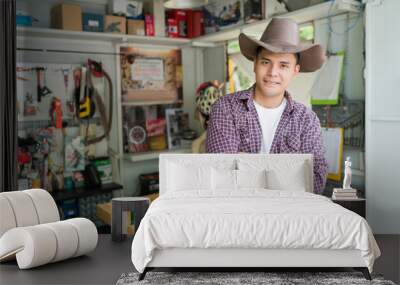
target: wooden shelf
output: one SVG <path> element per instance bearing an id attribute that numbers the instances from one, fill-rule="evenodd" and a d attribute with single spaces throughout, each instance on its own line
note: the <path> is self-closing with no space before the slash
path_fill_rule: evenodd
<path id="1" fill-rule="evenodd" d="M 79 188 L 71 190 L 60 190 L 56 192 L 52 192 L 51 194 L 55 201 L 58 202 L 65 200 L 81 198 L 91 196 L 104 194 L 112 192 L 116 190 L 120 190 L 123 188 L 122 185 L 115 183 L 108 183 L 102 185 L 98 187 L 91 187 Z"/>
<path id="2" fill-rule="evenodd" d="M 126 102 L 122 102 L 122 106 L 141 106 L 158 105 L 166 105 L 175 104 L 179 104 L 183 103 L 183 100 L 172 100 L 168 101 L 142 101 Z"/>
<path id="3" fill-rule="evenodd" d="M 167 150 L 157 151 L 151 152 L 147 152 L 136 154 L 132 154 L 128 153 L 124 155 L 124 157 L 127 161 L 134 162 L 145 161 L 147 160 L 158 159 L 159 155 L 163 153 L 191 153 L 191 149 L 189 148 L 179 148 L 181 149 Z"/>
<path id="4" fill-rule="evenodd" d="M 162 37 L 142 36 L 122 34 L 102 33 L 95 32 L 77 31 L 71 31 L 65 30 L 44 28 L 30 27 L 17 27 L 17 35 L 25 37 L 36 37 L 58 39 L 93 41 L 119 42 L 124 43 L 148 44 L 161 45 L 167 45 L 178 46 L 190 43 L 189 39 L 174 38 Z"/>
<path id="5" fill-rule="evenodd" d="M 279 17 L 290 18 L 300 24 L 328 17 L 329 16 L 334 16 L 350 12 L 355 12 L 353 8 L 345 5 L 342 0 L 338 0 L 334 5 L 331 1 L 315 5 L 294 11 L 272 16 L 275 17 Z M 263 20 L 226 29 L 215 33 L 209 34 L 191 40 L 194 46 L 201 46 L 205 43 L 216 43 L 236 39 L 242 31 L 248 35 L 259 38 L 267 25 L 272 18 L 268 18 Z"/>

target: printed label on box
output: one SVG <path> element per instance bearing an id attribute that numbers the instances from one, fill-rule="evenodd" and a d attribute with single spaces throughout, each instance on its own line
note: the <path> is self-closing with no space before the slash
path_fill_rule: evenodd
<path id="1" fill-rule="evenodd" d="M 90 27 L 99 27 L 99 22 L 98 21 L 90 20 L 89 19 L 88 24 Z"/>

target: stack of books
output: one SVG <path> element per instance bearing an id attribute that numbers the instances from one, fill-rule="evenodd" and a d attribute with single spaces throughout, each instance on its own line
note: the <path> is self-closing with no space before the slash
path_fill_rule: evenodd
<path id="1" fill-rule="evenodd" d="M 332 196 L 332 199 L 336 199 L 340 200 L 349 199 L 349 200 L 353 199 L 357 199 L 357 190 L 355 189 L 350 189 L 334 188 Z"/>

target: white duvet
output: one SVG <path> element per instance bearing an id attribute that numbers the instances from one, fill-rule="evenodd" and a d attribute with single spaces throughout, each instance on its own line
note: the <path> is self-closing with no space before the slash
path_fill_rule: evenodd
<path id="1" fill-rule="evenodd" d="M 261 248 L 342 249 L 359 249 L 367 267 L 372 272 L 374 260 L 380 256 L 380 251 L 373 236 L 370 228 L 365 219 L 322 196 L 305 192 L 267 190 L 263 189 L 249 189 L 239 191 L 210 193 L 194 191 L 189 191 L 166 193 L 153 202 L 142 221 L 133 240 L 132 249 L 132 261 L 136 269 L 141 273 L 152 258 L 155 249 L 176 248 Z"/>

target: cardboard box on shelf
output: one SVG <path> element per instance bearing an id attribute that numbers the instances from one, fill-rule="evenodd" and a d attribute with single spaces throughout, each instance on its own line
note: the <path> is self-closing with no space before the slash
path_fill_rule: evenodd
<path id="1" fill-rule="evenodd" d="M 104 32 L 109 33 L 115 33 L 122 34 L 126 34 L 126 21 L 125 17 L 116 16 L 110 15 L 105 15 L 104 18 Z"/>
<path id="2" fill-rule="evenodd" d="M 18 14 L 18 10 L 16 16 L 16 25 L 19 26 L 32 26 L 32 22 L 33 20 L 31 16 L 30 15 Z"/>
<path id="3" fill-rule="evenodd" d="M 145 34 L 145 24 L 143 20 L 134 20 L 128 19 L 127 22 L 127 34 L 133 35 L 137 35 L 144 36 Z"/>
<path id="4" fill-rule="evenodd" d="M 84 31 L 97 32 L 103 32 L 104 26 L 104 22 L 103 15 L 88 13 L 83 13 L 82 19 L 83 21 L 83 29 Z"/>
<path id="5" fill-rule="evenodd" d="M 110 0 L 108 1 L 107 10 L 109 14 L 111 14 L 120 16 L 124 16 L 129 19 L 142 19 L 143 17 L 143 2 L 139 1 L 127 0 Z"/>
<path id="6" fill-rule="evenodd" d="M 75 4 L 58 4 L 52 8 L 51 13 L 51 26 L 52 28 L 68 30 L 78 31 L 82 31 L 82 11 L 80 6 Z"/>

